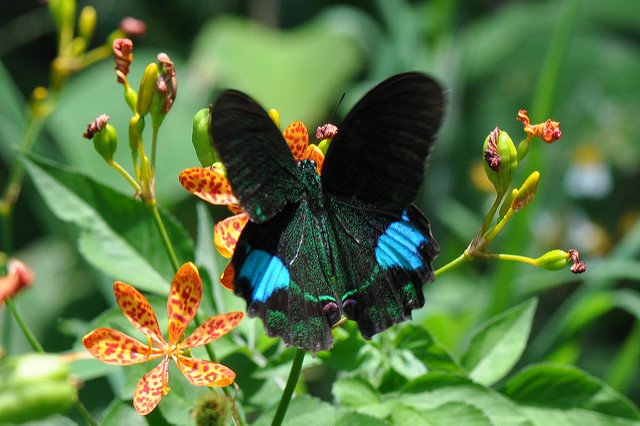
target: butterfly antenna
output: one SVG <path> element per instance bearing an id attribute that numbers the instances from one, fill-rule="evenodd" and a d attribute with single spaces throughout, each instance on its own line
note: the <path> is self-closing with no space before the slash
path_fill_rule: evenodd
<path id="1" fill-rule="evenodd" d="M 329 123 L 333 121 L 334 118 L 337 111 L 337 110 L 344 99 L 346 94 L 346 92 L 343 92 L 332 113 L 330 116 L 330 118 L 328 121 Z"/>

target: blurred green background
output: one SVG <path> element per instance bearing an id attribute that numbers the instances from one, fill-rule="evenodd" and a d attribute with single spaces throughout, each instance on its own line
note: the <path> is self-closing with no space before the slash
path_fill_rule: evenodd
<path id="1" fill-rule="evenodd" d="M 430 332 L 454 351 L 460 349 L 472 326 L 534 294 L 540 297 L 530 343 L 521 363 L 549 360 L 580 366 L 640 403 L 640 208 L 640 9 L 636 0 L 530 1 L 295 1 L 177 1 L 165 0 L 121 2 L 101 0 L 89 2 L 98 11 L 97 43 L 103 41 L 125 15 L 146 21 L 147 33 L 136 40 L 130 81 L 138 81 L 146 65 L 161 51 L 168 53 L 178 68 L 178 96 L 160 134 L 158 191 L 160 203 L 169 209 L 195 234 L 195 199 L 178 184 L 177 175 L 184 168 L 199 165 L 190 142 L 192 116 L 226 86 L 246 91 L 266 107 L 279 109 L 283 126 L 294 120 L 303 120 L 311 131 L 328 120 L 343 91 L 346 96 L 337 113 L 340 117 L 376 82 L 401 71 L 418 70 L 432 74 L 446 87 L 447 113 L 418 203 L 431 220 L 442 250 L 436 267 L 458 256 L 472 239 L 493 199 L 480 172 L 483 139 L 497 125 L 519 142 L 523 128 L 515 119 L 518 108 L 528 109 L 534 123 L 549 118 L 560 121 L 564 137 L 552 146 L 537 140 L 514 182 L 519 185 L 533 169 L 543 174 L 534 204 L 511 221 L 492 247 L 494 251 L 537 256 L 552 248 L 577 248 L 590 268 L 586 274 L 574 277 L 566 270 L 554 273 L 514 264 L 474 262 L 443 276 L 427 288 L 427 306 L 415 315 L 429 324 Z M 112 303 L 111 296 L 97 291 L 114 280 L 93 270 L 77 254 L 74 231 L 51 215 L 34 188 L 27 182 L 15 215 L 15 244 L 17 256 L 30 263 L 39 278 L 35 288 L 16 300 L 48 352 L 68 350 L 90 321 Z M 5 2 L 0 7 L 0 182 L 5 183 L 25 121 L 26 101 L 34 87 L 47 84 L 50 63 L 56 52 L 55 29 L 46 9 L 35 1 Z M 97 156 L 82 135 L 88 122 L 105 112 L 123 136 L 130 116 L 113 72 L 113 61 L 105 60 L 71 78 L 35 149 L 38 153 L 74 167 L 110 185 L 131 192 L 124 181 Z M 28 346 L 19 333 L 12 333 L 8 353 L 28 351 Z M 116 156 L 122 165 L 130 164 L 125 142 Z M 5 334 L 10 327 L 5 310 L 0 320 Z M 212 211 L 220 219 L 226 212 L 221 209 Z"/>

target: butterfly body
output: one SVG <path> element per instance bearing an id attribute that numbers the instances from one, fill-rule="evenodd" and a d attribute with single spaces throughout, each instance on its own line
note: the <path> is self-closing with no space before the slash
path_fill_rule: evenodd
<path id="1" fill-rule="evenodd" d="M 262 318 L 268 335 L 282 337 L 285 343 L 315 352 L 332 347 L 331 328 L 345 319 L 356 320 L 366 339 L 394 324 L 410 318 L 412 310 L 424 305 L 422 285 L 433 278 L 431 263 L 438 251 L 427 220 L 412 204 L 424 171 L 424 163 L 441 116 L 442 98 L 439 86 L 425 75 L 409 73 L 388 79 L 362 99 L 345 120 L 327 153 L 320 176 L 312 160 L 295 161 L 281 135 L 262 108 L 245 95 L 234 91 L 224 92 L 213 108 L 212 134 L 215 146 L 225 164 L 234 193 L 251 219 L 242 232 L 232 258 L 235 292 L 247 301 L 249 315 Z M 395 124 L 380 114 L 380 108 L 398 107 L 392 114 Z M 248 152 L 264 154 L 259 162 L 249 156 Z M 387 138 L 389 142 L 386 147 L 380 142 Z M 421 99 L 420 95 L 437 97 Z M 408 107 L 409 118 L 403 116 Z M 411 112 L 417 107 L 417 116 Z"/>

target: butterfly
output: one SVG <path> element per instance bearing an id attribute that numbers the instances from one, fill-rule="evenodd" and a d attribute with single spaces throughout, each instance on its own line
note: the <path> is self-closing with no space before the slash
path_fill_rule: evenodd
<path id="1" fill-rule="evenodd" d="M 348 319 L 356 321 L 362 335 L 367 339 L 395 324 L 411 318 L 411 311 L 424 305 L 423 285 L 434 278 L 432 263 L 439 250 L 427 219 L 413 204 L 425 172 L 426 160 L 443 116 L 444 95 L 439 84 L 426 75 L 410 72 L 388 78 L 365 95 L 345 117 L 328 149 L 320 175 L 312 160 L 295 161 L 280 131 L 262 107 L 244 93 L 232 89 L 222 92 L 211 108 L 212 120 L 210 130 L 214 146 L 226 168 L 227 178 L 239 203 L 250 219 L 240 236 L 231 261 L 235 293 L 246 300 L 248 315 L 262 318 L 268 336 L 280 336 L 286 344 L 315 353 L 333 347 L 332 328 Z"/>

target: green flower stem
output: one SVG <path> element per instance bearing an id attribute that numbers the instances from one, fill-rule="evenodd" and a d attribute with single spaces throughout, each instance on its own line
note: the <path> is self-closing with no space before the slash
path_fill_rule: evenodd
<path id="1" fill-rule="evenodd" d="M 288 379 L 275 415 L 272 422 L 272 426 L 279 426 L 281 425 L 287 410 L 295 387 L 298 381 L 302 369 L 302 365 L 304 358 L 306 352 L 301 349 L 297 349 L 293 360 L 292 365 Z"/>
<path id="2" fill-rule="evenodd" d="M 510 218 L 514 215 L 516 211 L 514 209 L 510 208 L 506 213 L 504 217 L 491 229 L 485 233 L 482 237 L 485 242 L 485 245 L 490 243 L 506 224 Z"/>
<path id="3" fill-rule="evenodd" d="M 7 307 L 8 307 L 22 331 L 25 337 L 35 351 L 39 353 L 44 353 L 44 349 L 30 330 L 26 324 L 17 310 L 15 305 L 11 298 L 7 298 L 5 301 Z"/>
<path id="4" fill-rule="evenodd" d="M 445 265 L 437 269 L 434 273 L 435 277 L 437 277 L 442 274 L 450 270 L 455 268 L 471 259 L 465 252 L 458 257 Z"/>
<path id="5" fill-rule="evenodd" d="M 159 126 L 159 124 L 156 124 L 156 120 L 153 120 L 152 125 L 152 135 L 151 158 L 151 167 L 152 173 L 155 173 L 156 167 L 156 154 L 157 138 Z"/>
<path id="6" fill-rule="evenodd" d="M 76 408 L 77 410 L 85 420 L 88 425 L 93 426 L 97 426 L 97 423 L 93 418 L 89 411 L 86 407 L 80 400 L 81 399 L 77 399 L 76 402 Z"/>
<path id="7" fill-rule="evenodd" d="M 134 178 L 121 166 L 114 160 L 112 160 L 108 162 L 108 164 L 121 174 L 134 189 L 135 189 L 136 193 L 140 193 L 141 189 L 140 185 L 136 182 Z"/>
<path id="8" fill-rule="evenodd" d="M 493 203 L 489 211 L 486 216 L 481 229 L 480 235 L 484 234 L 489 227 L 494 217 L 506 192 L 501 193 L 503 194 L 496 193 L 496 198 Z"/>
<path id="9" fill-rule="evenodd" d="M 501 260 L 514 261 L 529 264 L 534 266 L 538 266 L 536 259 L 524 256 L 519 255 L 503 254 L 487 254 L 483 255 L 489 258 Z"/>
<path id="10" fill-rule="evenodd" d="M 155 222 L 168 255 L 175 272 L 177 272 L 181 265 L 177 257 L 170 239 L 165 226 L 159 212 L 157 205 L 154 201 L 150 206 Z"/>

